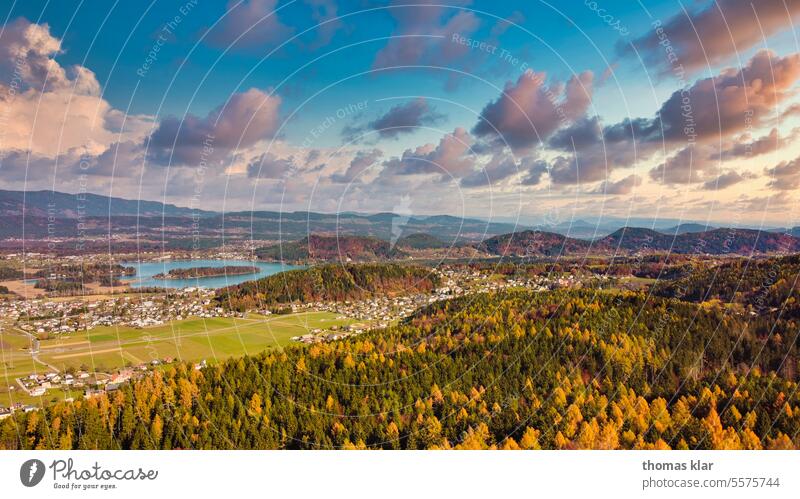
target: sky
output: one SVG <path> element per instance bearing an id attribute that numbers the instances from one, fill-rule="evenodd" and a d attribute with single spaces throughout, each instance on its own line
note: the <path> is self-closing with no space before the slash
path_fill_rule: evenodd
<path id="1" fill-rule="evenodd" d="M 572 2 L 519 1 L 197 0 L 123 2 L 107 0 L 7 0 L 0 9 L 0 188 L 93 193 L 219 210 L 391 211 L 408 215 L 446 214 L 531 223 L 559 223 L 576 218 L 672 218 L 726 225 L 800 226 L 796 211 L 800 181 L 800 98 L 800 45 L 793 24 L 800 15 L 800 0 L 633 1 L 579 0 Z"/>

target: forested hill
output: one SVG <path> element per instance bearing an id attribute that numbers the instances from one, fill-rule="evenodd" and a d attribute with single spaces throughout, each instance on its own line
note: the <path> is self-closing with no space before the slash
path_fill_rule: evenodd
<path id="1" fill-rule="evenodd" d="M 516 292 L 475 295 L 432 305 L 402 324 L 338 342 L 286 348 L 197 370 L 183 364 L 173 365 L 112 394 L 50 406 L 44 412 L 16 413 L 0 423 L 0 448 L 221 448 L 225 449 L 318 448 L 502 448 L 506 449 L 571 448 L 688 448 L 747 449 L 800 447 L 800 402 L 796 380 L 783 377 L 772 360 L 782 358 L 792 346 L 741 334 L 744 324 L 721 308 L 657 299 L 633 292 Z"/>
<path id="2" fill-rule="evenodd" d="M 218 290 L 216 299 L 223 306 L 234 310 L 243 311 L 275 304 L 295 302 L 304 303 L 319 301 L 338 301 L 362 299 L 377 295 L 396 295 L 430 291 L 439 285 L 439 278 L 431 269 L 418 266 L 391 264 L 372 264 L 350 265 L 329 264 L 285 272 Z"/>
<path id="3" fill-rule="evenodd" d="M 374 261 L 386 259 L 392 256 L 399 256 L 398 251 L 390 247 L 390 242 L 371 237 L 345 235 L 335 236 L 314 235 L 292 242 L 287 242 L 257 249 L 256 256 L 262 259 L 280 261 L 306 261 L 310 260 L 343 262 L 350 261 Z"/>
<path id="4" fill-rule="evenodd" d="M 607 236 L 591 241 L 576 239 L 553 233 L 540 231 L 524 231 L 491 237 L 476 246 L 481 250 L 494 255 L 520 257 L 586 255 L 625 255 L 633 253 L 662 253 L 732 255 L 771 254 L 784 254 L 800 251 L 800 238 L 788 234 L 746 229 L 715 229 L 703 232 L 687 232 L 679 234 L 667 234 L 644 228 L 624 227 Z"/>
<path id="5" fill-rule="evenodd" d="M 71 219 L 79 217 L 117 217 L 121 216 L 144 217 L 206 217 L 215 216 L 216 213 L 204 210 L 180 207 L 155 201 L 133 200 L 104 196 L 90 193 L 72 194 L 54 191 L 20 191 L 0 190 L 0 215 L 5 217 L 22 215 L 24 210 L 28 217 L 52 217 L 58 219 Z"/>

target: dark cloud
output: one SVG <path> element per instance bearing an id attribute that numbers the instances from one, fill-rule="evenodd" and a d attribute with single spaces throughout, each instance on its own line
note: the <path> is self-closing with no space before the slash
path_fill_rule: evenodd
<path id="1" fill-rule="evenodd" d="M 494 155 L 490 160 L 482 169 L 471 173 L 461 179 L 460 185 L 467 188 L 482 187 L 494 185 L 503 180 L 520 172 L 520 168 L 512 156 Z"/>
<path id="2" fill-rule="evenodd" d="M 741 174 L 735 171 L 729 171 L 720 175 L 714 179 L 708 181 L 703 184 L 703 190 L 722 190 L 737 184 L 745 180 L 754 178 L 754 176 L 748 173 Z"/>
<path id="3" fill-rule="evenodd" d="M 624 195 L 629 194 L 642 183 L 642 179 L 637 175 L 630 175 L 620 180 L 615 182 L 607 180 L 602 182 L 594 192 L 598 194 L 617 195 Z"/>
<path id="4" fill-rule="evenodd" d="M 665 184 L 689 184 L 703 181 L 705 171 L 715 164 L 720 164 L 709 160 L 710 152 L 708 148 L 698 145 L 691 145 L 679 150 L 649 172 L 652 179 Z"/>
<path id="5" fill-rule="evenodd" d="M 573 124 L 556 132 L 547 143 L 548 148 L 566 153 L 553 162 L 551 177 L 556 184 L 573 184 L 579 182 L 591 182 L 606 179 L 614 169 L 632 166 L 638 161 L 649 157 L 662 146 L 652 138 L 655 134 L 656 127 L 645 120 L 628 120 L 609 126 L 604 126 L 598 117 L 580 119 Z"/>
<path id="6" fill-rule="evenodd" d="M 364 171 L 375 163 L 384 153 L 377 149 L 364 151 L 358 151 L 355 156 L 351 161 L 347 170 L 343 173 L 336 173 L 331 176 L 331 181 L 335 183 L 350 183 L 355 181 Z"/>
<path id="7" fill-rule="evenodd" d="M 382 116 L 368 124 L 368 128 L 377 131 L 381 137 L 395 137 L 399 134 L 413 132 L 415 128 L 425 125 L 432 125 L 442 121 L 446 117 L 430 107 L 424 98 L 418 98 L 404 104 L 400 104 L 393 107 L 386 113 Z"/>
<path id="8" fill-rule="evenodd" d="M 55 171 L 56 159 L 44 157 L 32 154 L 28 151 L 13 150 L 6 152 L 0 159 L 0 177 L 5 183 L 23 181 L 29 180 L 34 181 L 47 177 L 52 178 Z M 74 160 L 70 160 L 70 165 L 73 161 Z"/>
<path id="9" fill-rule="evenodd" d="M 702 6 L 688 12 L 682 10 L 666 21 L 658 29 L 653 29 L 632 43 L 643 54 L 646 61 L 667 71 L 674 65 L 680 64 L 687 69 L 694 70 L 724 62 L 735 55 L 763 42 L 764 38 L 792 27 L 792 22 L 800 13 L 800 2 L 781 0 L 760 0 L 756 2 L 737 0 L 718 0 L 711 2 L 703 2 Z M 630 45 L 620 46 L 622 53 L 632 54 L 633 50 Z M 667 45 L 674 50 L 673 60 L 668 60 Z"/>
<path id="10" fill-rule="evenodd" d="M 546 141 L 555 130 L 568 124 L 584 115 L 591 101 L 593 74 L 589 70 L 571 78 L 566 84 L 556 83 L 548 84 L 544 73 L 526 72 L 519 77 L 516 83 L 508 82 L 502 94 L 494 101 L 483 107 L 480 118 L 472 131 L 476 136 L 489 138 L 499 143 L 506 143 L 515 149 L 524 150 Z"/>
<path id="11" fill-rule="evenodd" d="M 533 159 L 525 159 L 522 161 L 524 170 L 528 173 L 523 178 L 520 184 L 529 186 L 538 185 L 541 181 L 543 174 L 547 172 L 549 167 L 547 162 L 543 160 Z"/>
<path id="12" fill-rule="evenodd" d="M 347 126 L 342 131 L 343 136 L 349 141 L 356 141 L 366 132 L 376 132 L 380 138 L 395 138 L 401 135 L 413 133 L 418 127 L 434 125 L 443 121 L 445 117 L 429 105 L 425 98 L 417 98 L 405 103 L 396 105 L 390 108 L 386 113 L 374 120 L 362 126 Z"/>
<path id="13" fill-rule="evenodd" d="M 249 178 L 270 179 L 278 179 L 286 177 L 292 172 L 297 170 L 293 157 L 285 158 L 277 158 L 273 153 L 264 153 L 259 156 L 247 164 L 247 174 Z"/>
<path id="14" fill-rule="evenodd" d="M 152 160 L 159 164 L 196 165 L 205 159 L 222 157 L 234 149 L 248 147 L 263 139 L 272 137 L 279 125 L 279 107 L 282 100 L 278 97 L 269 95 L 257 89 L 251 89 L 243 93 L 235 94 L 224 104 L 213 110 L 206 117 L 202 118 L 189 114 L 182 121 L 175 117 L 165 118 L 149 138 L 149 144 Z"/>
<path id="15" fill-rule="evenodd" d="M 727 160 L 742 158 L 753 157 L 774 152 L 780 150 L 787 144 L 796 138 L 799 130 L 797 129 L 792 130 L 786 137 L 780 138 L 777 128 L 774 128 L 766 135 L 750 141 L 749 137 L 741 137 L 727 148 L 712 158 Z"/>
<path id="16" fill-rule="evenodd" d="M 747 144 L 734 145 L 722 154 L 707 144 L 723 140 L 727 142 L 732 135 L 748 128 L 761 126 L 773 116 L 775 106 L 792 95 L 792 87 L 800 75 L 800 55 L 796 54 L 781 58 L 768 51 L 758 51 L 742 69 L 724 69 L 718 76 L 699 80 L 685 90 L 674 92 L 660 108 L 656 118 L 627 119 L 619 123 L 603 127 L 598 117 L 579 119 L 572 124 L 557 130 L 547 142 L 547 147 L 566 153 L 554 161 L 551 170 L 551 179 L 556 183 L 570 184 L 604 179 L 616 168 L 631 166 L 661 150 L 665 151 L 672 156 L 649 172 L 652 179 L 670 184 L 684 184 L 706 181 L 705 172 L 725 155 L 731 156 L 747 149 Z M 754 143 L 754 151 L 766 152 L 769 138 Z"/>

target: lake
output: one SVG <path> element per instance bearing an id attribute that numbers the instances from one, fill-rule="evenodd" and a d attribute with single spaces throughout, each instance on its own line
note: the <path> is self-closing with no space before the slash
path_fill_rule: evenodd
<path id="1" fill-rule="evenodd" d="M 157 262 L 119 262 L 123 266 L 136 268 L 136 276 L 120 279 L 134 288 L 149 287 L 176 288 L 199 287 L 216 289 L 276 274 L 284 271 L 305 268 L 301 266 L 296 266 L 278 263 L 270 263 L 242 260 L 169 260 Z M 224 267 L 227 266 L 251 266 L 259 268 L 259 272 L 251 274 L 183 279 L 154 279 L 153 276 L 160 273 L 166 273 L 172 269 L 202 267 Z"/>

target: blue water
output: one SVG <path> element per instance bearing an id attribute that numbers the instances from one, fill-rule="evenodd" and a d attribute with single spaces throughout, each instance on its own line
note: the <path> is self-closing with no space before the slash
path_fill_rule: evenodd
<path id="1" fill-rule="evenodd" d="M 304 268 L 300 266 L 295 266 L 278 263 L 269 263 L 238 260 L 185 260 L 181 261 L 143 262 L 119 262 L 124 266 L 134 267 L 136 271 L 136 276 L 121 279 L 124 282 L 129 283 L 132 288 L 151 287 L 151 286 L 169 288 L 201 287 L 215 289 L 269 276 L 283 271 Z M 254 266 L 259 268 L 260 272 L 256 274 L 237 275 L 199 278 L 195 279 L 153 279 L 154 274 L 165 273 L 172 269 L 200 267 L 224 267 L 226 266 Z"/>

